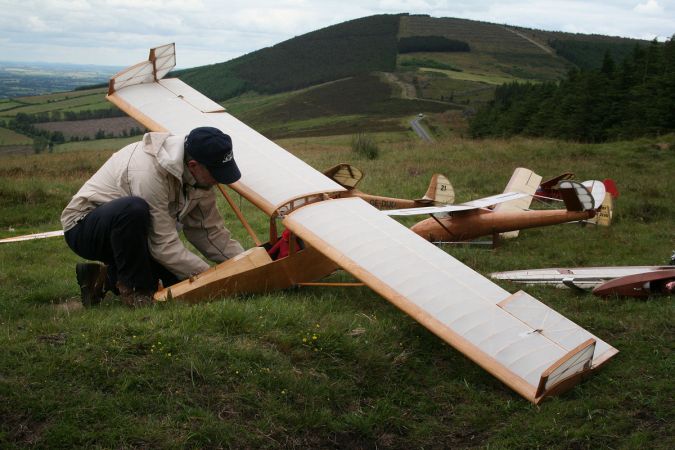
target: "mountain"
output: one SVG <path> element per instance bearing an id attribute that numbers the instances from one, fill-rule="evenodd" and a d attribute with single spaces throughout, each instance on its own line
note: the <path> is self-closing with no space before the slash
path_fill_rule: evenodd
<path id="1" fill-rule="evenodd" d="M 408 127 L 407 117 L 421 113 L 436 113 L 445 127 L 449 123 L 461 124 L 480 107 L 493 98 L 496 87 L 515 81 L 537 83 L 562 80 L 571 69 L 600 67 L 606 54 L 619 61 L 632 52 L 636 45 L 647 45 L 646 41 L 607 36 L 575 34 L 531 29 L 463 19 L 430 17 L 426 15 L 397 14 L 364 17 L 314 31 L 225 62 L 172 72 L 169 76 L 176 76 L 222 104 L 237 117 L 272 138 L 309 135 L 349 134 L 361 131 L 401 131 Z M 86 97 L 60 96 L 58 100 L 37 98 L 22 100 L 0 101 L 0 121 L 19 114 L 43 114 L 31 122 L 43 122 L 43 117 L 64 119 L 66 109 L 76 118 L 107 117 L 96 110 L 113 108 L 93 91 Z"/>
<path id="2" fill-rule="evenodd" d="M 623 59 L 639 41 L 632 39 L 535 30 L 463 19 L 435 18 L 428 16 L 402 14 L 398 15 L 378 15 L 353 20 L 305 34 L 226 62 L 175 72 L 179 77 L 199 90 L 218 100 L 224 100 L 248 91 L 269 94 L 302 88 L 342 78 L 376 71 L 389 72 L 404 71 L 411 67 L 426 70 L 452 70 L 465 74 L 452 78 L 487 82 L 513 79 L 548 80 L 561 78 L 571 66 L 599 67 L 606 50 L 616 59 Z M 435 50 L 426 42 L 433 37 L 466 44 L 464 49 L 443 51 Z M 402 43 L 413 38 L 418 38 L 417 48 L 403 48 Z"/>
<path id="3" fill-rule="evenodd" d="M 491 99 L 497 86 L 514 81 L 546 82 L 560 80 L 573 68 L 600 67 L 606 52 L 616 60 L 622 60 L 638 44 L 648 42 L 625 38 L 536 30 L 464 19 L 436 18 L 424 15 L 397 14 L 365 17 L 314 31 L 226 62 L 174 72 L 176 76 L 212 98 L 221 101 L 240 117 L 273 137 L 295 135 L 354 131 L 364 127 L 364 117 L 368 118 L 365 128 L 378 130 L 401 129 L 400 119 L 395 124 L 392 119 L 420 112 L 463 111 L 470 113 Z M 319 117 L 340 117 L 346 114 L 356 116 L 349 120 L 295 125 L 291 123 Z M 276 96 L 268 101 L 256 101 L 259 96 Z"/>

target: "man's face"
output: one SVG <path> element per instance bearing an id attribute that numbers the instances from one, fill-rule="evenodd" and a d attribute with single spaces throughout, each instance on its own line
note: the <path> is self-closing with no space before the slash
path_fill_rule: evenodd
<path id="1" fill-rule="evenodd" d="M 205 166 L 194 160 L 190 160 L 187 165 L 190 172 L 196 181 L 195 186 L 197 188 L 206 190 L 210 189 L 217 184 L 217 182 Z"/>

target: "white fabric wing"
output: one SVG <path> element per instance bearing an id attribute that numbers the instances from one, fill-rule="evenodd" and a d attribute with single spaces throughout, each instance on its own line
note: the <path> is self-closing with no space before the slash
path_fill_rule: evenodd
<path id="1" fill-rule="evenodd" d="M 505 382 L 524 382 L 535 391 L 543 372 L 591 335 L 606 350 L 612 348 L 533 298 L 522 299 L 509 310 L 497 304 L 510 297 L 509 293 L 379 211 L 361 199 L 351 198 L 322 202 L 306 206 L 290 214 L 284 221 L 285 225 L 335 261 L 451 344 L 459 348 L 488 370 L 494 365 L 503 366 L 510 372 L 506 375 L 496 375 Z M 552 339 L 548 337 L 562 336 L 562 343 Z M 520 319 L 519 310 L 528 312 Z M 429 325 L 438 322 L 436 329 Z M 544 332 L 534 327 L 544 327 Z"/>

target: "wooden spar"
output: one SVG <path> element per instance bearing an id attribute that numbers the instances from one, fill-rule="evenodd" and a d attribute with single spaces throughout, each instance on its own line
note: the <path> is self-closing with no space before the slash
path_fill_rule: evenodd
<path id="1" fill-rule="evenodd" d="M 241 212 L 227 192 L 225 190 L 221 184 L 217 184 L 218 188 L 240 221 L 254 241 L 257 246 L 261 246 L 262 243 L 257 236 Z"/>
<path id="2" fill-rule="evenodd" d="M 174 300 L 194 303 L 241 294 L 263 293 L 292 287 L 302 283 L 322 279 L 339 268 L 336 264 L 310 245 L 284 258 L 272 260 L 264 247 L 254 247 L 199 274 L 168 287 L 158 290 L 154 295 L 155 301 L 165 301 Z"/>

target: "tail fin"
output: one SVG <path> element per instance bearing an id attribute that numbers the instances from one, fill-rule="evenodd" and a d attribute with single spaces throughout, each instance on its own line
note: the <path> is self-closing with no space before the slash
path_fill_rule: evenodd
<path id="1" fill-rule="evenodd" d="M 601 205 L 598 209 L 596 216 L 592 218 L 586 221 L 601 226 L 610 226 L 613 218 L 613 206 L 614 200 L 612 195 L 606 195 Z"/>
<path id="2" fill-rule="evenodd" d="M 601 206 L 605 197 L 605 188 L 602 182 L 593 180 L 582 183 L 574 181 L 567 180 L 560 183 L 559 187 L 563 200 L 568 211 L 584 211 L 595 210 Z"/>
<path id="3" fill-rule="evenodd" d="M 613 196 L 611 197 L 618 198 L 620 194 L 617 188 L 615 182 L 611 179 L 607 178 L 603 180 L 603 184 L 605 185 L 606 191 Z"/>
<path id="4" fill-rule="evenodd" d="M 455 194 L 454 189 L 446 176 L 439 174 L 434 174 L 431 179 L 429 186 L 423 198 L 417 201 L 425 202 L 429 201 L 433 204 L 437 205 L 446 204 L 452 204 L 455 199 Z"/>
<path id="5" fill-rule="evenodd" d="M 359 169 L 349 164 L 341 163 L 324 171 L 324 175 L 336 182 L 348 190 L 354 189 L 355 187 L 363 177 L 363 172 Z"/>
<path id="6" fill-rule="evenodd" d="M 606 195 L 604 200 L 596 216 L 597 220 L 597 224 L 601 226 L 610 226 L 613 218 L 613 203 L 614 203 L 612 195 Z"/>
<path id="7" fill-rule="evenodd" d="M 528 194 L 525 197 L 507 202 L 499 204 L 493 209 L 496 211 L 503 211 L 524 210 L 529 208 L 532 200 L 532 197 L 535 193 L 541 182 L 542 177 L 530 170 L 525 168 L 516 168 L 503 193 L 514 192 Z M 516 230 L 499 234 L 503 238 L 514 238 L 518 236 L 519 231 Z"/>

